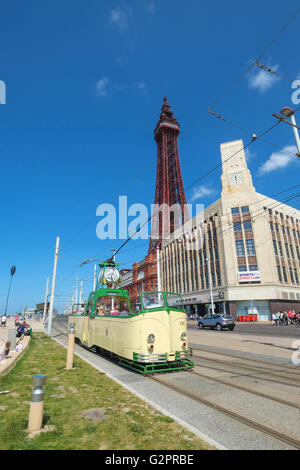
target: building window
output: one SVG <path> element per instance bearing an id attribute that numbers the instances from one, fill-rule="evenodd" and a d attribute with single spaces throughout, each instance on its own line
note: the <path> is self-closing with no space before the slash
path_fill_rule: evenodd
<path id="1" fill-rule="evenodd" d="M 272 233 L 274 230 L 273 222 L 270 222 L 270 226 Z"/>
<path id="2" fill-rule="evenodd" d="M 248 239 L 247 241 L 246 239 L 247 254 L 249 255 L 253 255 L 257 254 L 255 252 L 254 240 L 252 239 Z"/>
<path id="3" fill-rule="evenodd" d="M 294 254 L 293 247 L 294 246 L 290 245 L 290 250 L 291 258 L 294 259 Z"/>
<path id="4" fill-rule="evenodd" d="M 277 223 L 275 223 L 275 229 L 276 233 L 279 233 L 279 228 Z"/>
<path id="5" fill-rule="evenodd" d="M 235 207 L 231 209 L 232 214 L 239 214 L 239 207 Z"/>
<path id="6" fill-rule="evenodd" d="M 245 220 L 244 223 L 244 228 L 245 232 L 247 230 L 252 230 L 252 224 L 250 220 Z"/>
<path id="7" fill-rule="evenodd" d="M 289 252 L 288 244 L 286 242 L 285 244 L 285 248 L 287 257 L 289 258 L 290 257 Z"/>
<path id="8" fill-rule="evenodd" d="M 281 269 L 280 266 L 277 266 L 277 270 L 279 282 L 283 282 L 282 281 Z"/>
<path id="9" fill-rule="evenodd" d="M 247 266 L 243 265 L 239 266 L 238 267 L 238 271 L 241 272 L 247 272 Z"/>
<path id="10" fill-rule="evenodd" d="M 220 270 L 218 270 L 216 271 L 217 275 L 217 280 L 218 286 L 221 286 L 221 279 Z"/>
<path id="11" fill-rule="evenodd" d="M 285 266 L 282 266 L 283 278 L 284 276 L 284 282 L 288 283 L 286 282 L 288 282 L 286 270 Z"/>
<path id="12" fill-rule="evenodd" d="M 215 250 L 215 257 L 216 261 L 219 260 L 218 246 L 216 244 L 214 248 Z"/>
<path id="13" fill-rule="evenodd" d="M 234 231 L 237 232 L 241 232 L 242 228 L 241 230 L 241 223 L 239 222 L 234 222 L 233 227 L 234 225 Z"/>
<path id="14" fill-rule="evenodd" d="M 289 268 L 290 278 L 292 283 L 294 284 L 294 279 L 293 272 L 292 268 Z"/>
<path id="15" fill-rule="evenodd" d="M 299 284 L 299 280 L 297 270 L 297 268 L 294 268 L 295 279 L 297 284 Z"/>
<path id="16" fill-rule="evenodd" d="M 280 227 L 282 228 L 282 232 L 284 236 L 285 234 L 285 227 L 284 226 Z"/>
<path id="17" fill-rule="evenodd" d="M 241 212 L 244 213 L 249 213 L 249 206 L 242 206 L 241 208 Z"/>
<path id="18" fill-rule="evenodd" d="M 244 244 L 242 240 L 237 240 L 235 241 L 236 245 L 236 250 L 237 256 L 243 256 L 245 255 Z"/>
<path id="19" fill-rule="evenodd" d="M 278 241 L 278 245 L 279 251 L 280 256 L 283 257 L 283 254 L 281 241 Z"/>
<path id="20" fill-rule="evenodd" d="M 268 209 L 269 214 L 272 215 L 272 209 Z"/>
<path id="21" fill-rule="evenodd" d="M 278 256 L 278 252 L 277 247 L 276 240 L 273 240 L 273 245 L 275 256 Z"/>
<path id="22" fill-rule="evenodd" d="M 287 230 L 287 234 L 290 238 L 290 231 L 288 227 L 287 226 L 286 232 Z"/>
<path id="23" fill-rule="evenodd" d="M 258 266 L 256 265 L 249 265 L 249 271 L 258 271 Z"/>
<path id="24" fill-rule="evenodd" d="M 299 248 L 300 247 L 296 246 L 297 255 L 299 262 L 300 260 L 300 253 Z"/>

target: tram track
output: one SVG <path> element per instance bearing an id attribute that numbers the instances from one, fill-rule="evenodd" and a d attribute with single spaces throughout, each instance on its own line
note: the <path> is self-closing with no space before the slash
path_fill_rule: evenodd
<path id="1" fill-rule="evenodd" d="M 290 436 L 288 436 L 258 422 L 248 418 L 241 414 L 232 411 L 219 405 L 218 404 L 196 394 L 188 391 L 187 390 L 172 384 L 165 381 L 159 377 L 155 376 L 149 376 L 149 379 L 155 381 L 168 388 L 174 391 L 195 401 L 211 408 L 241 423 L 257 430 L 291 446 L 296 449 L 300 449 L 300 440 L 294 438 Z"/>
<path id="2" fill-rule="evenodd" d="M 220 367 L 217 367 L 209 365 L 205 365 L 202 363 L 198 363 L 193 360 L 193 361 L 196 366 L 220 372 L 227 373 L 232 375 L 244 377 L 261 380 L 261 381 L 273 383 L 290 387 L 299 388 L 299 384 L 297 383 L 284 382 L 282 381 L 270 378 L 264 377 L 260 375 L 245 373 L 234 371 L 230 371 Z"/>
<path id="3" fill-rule="evenodd" d="M 187 372 L 192 374 L 223 385 L 228 386 L 235 389 L 249 393 L 275 402 L 300 410 L 300 406 L 287 400 L 286 400 L 263 393 L 256 390 L 252 390 L 246 387 L 231 383 L 218 378 L 209 376 L 195 371 L 187 371 Z"/>
<path id="4" fill-rule="evenodd" d="M 266 368 L 254 365 L 248 365 L 241 362 L 232 362 L 224 360 L 214 358 L 210 357 L 206 357 L 202 355 L 197 355 L 193 354 L 193 358 L 199 359 L 202 361 L 212 362 L 217 364 L 221 364 L 226 367 L 239 368 L 245 370 L 253 371 L 257 374 L 265 374 L 274 377 L 288 380 L 293 381 L 294 384 L 300 386 L 300 375 L 295 374 L 288 372 L 283 369 L 278 369 Z"/>
<path id="5" fill-rule="evenodd" d="M 296 366 L 291 366 L 287 365 L 290 363 L 280 364 L 276 364 L 266 361 L 260 359 L 258 360 L 244 357 L 233 354 L 228 354 L 228 353 L 212 351 L 208 349 L 200 348 L 196 346 L 193 346 L 193 351 L 200 351 L 213 355 L 219 355 L 242 360 L 242 361 L 251 362 L 255 364 L 253 365 L 257 365 L 257 363 L 261 364 L 265 364 L 269 366 L 272 366 L 272 369 L 276 370 L 278 368 L 282 368 L 282 366 L 286 366 L 286 369 L 289 369 L 290 373 L 294 372 L 294 371 L 300 374 L 300 367 L 295 365 Z M 283 369 L 279 369 L 279 371 L 281 370 Z"/>

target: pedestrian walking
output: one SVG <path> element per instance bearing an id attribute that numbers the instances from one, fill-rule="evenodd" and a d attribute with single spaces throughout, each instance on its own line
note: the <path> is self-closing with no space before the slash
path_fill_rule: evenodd
<path id="1" fill-rule="evenodd" d="M 293 318 L 294 316 L 292 311 L 291 310 L 287 312 L 289 313 L 287 313 L 289 322 L 291 325 L 293 322 Z"/>
<path id="2" fill-rule="evenodd" d="M 276 325 L 280 325 L 281 323 L 280 312 L 277 312 L 276 315 L 277 321 Z"/>
<path id="3" fill-rule="evenodd" d="M 273 312 L 272 315 L 272 323 L 273 327 L 275 324 L 277 327 L 278 319 L 277 321 L 277 316 L 275 312 Z"/>
<path id="4" fill-rule="evenodd" d="M 3 316 L 2 314 L 1 321 L 1 327 L 6 327 L 7 318 L 5 314 Z"/>

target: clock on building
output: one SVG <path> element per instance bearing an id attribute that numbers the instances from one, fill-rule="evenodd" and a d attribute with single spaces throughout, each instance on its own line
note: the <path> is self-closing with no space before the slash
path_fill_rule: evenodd
<path id="1" fill-rule="evenodd" d="M 232 173 L 228 175 L 228 177 L 229 185 L 242 184 L 243 182 L 243 175 L 240 171 L 240 173 Z"/>

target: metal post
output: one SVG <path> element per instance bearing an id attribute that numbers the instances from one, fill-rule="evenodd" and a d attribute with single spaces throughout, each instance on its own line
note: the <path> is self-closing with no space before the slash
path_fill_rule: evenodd
<path id="1" fill-rule="evenodd" d="M 95 263 L 94 268 L 94 286 L 93 290 L 95 291 L 96 290 L 96 286 L 97 270 L 97 266 Z"/>
<path id="2" fill-rule="evenodd" d="M 298 130 L 296 126 L 296 121 L 294 115 L 295 114 L 291 114 L 290 119 L 293 125 L 293 130 L 296 143 L 298 151 L 298 156 L 300 156 L 300 140 Z"/>
<path id="3" fill-rule="evenodd" d="M 161 284 L 160 267 L 160 255 L 159 248 L 157 248 L 157 275 L 158 289 L 156 290 L 161 291 Z"/>
<path id="4" fill-rule="evenodd" d="M 76 281 L 75 294 L 75 304 L 79 303 L 78 302 L 78 277 L 76 277 Z"/>
<path id="5" fill-rule="evenodd" d="M 66 369 L 69 370 L 73 368 L 74 345 L 75 339 L 75 331 L 74 324 L 70 322 L 69 329 L 68 341 L 67 358 Z"/>
<path id="6" fill-rule="evenodd" d="M 43 323 L 45 323 L 47 310 L 48 304 L 49 287 L 49 279 L 50 279 L 48 276 L 47 281 L 45 297 L 44 307 L 43 318 Z"/>
<path id="7" fill-rule="evenodd" d="M 83 282 L 81 279 L 80 288 L 80 296 L 79 301 L 80 305 L 82 304 L 82 300 L 83 288 Z"/>
<path id="8" fill-rule="evenodd" d="M 49 311 L 48 318 L 48 327 L 47 332 L 48 336 L 51 336 L 52 320 L 53 315 L 54 299 L 55 286 L 56 278 L 56 273 L 58 256 L 59 246 L 59 237 L 57 237 L 56 242 L 56 246 L 54 260 L 54 264 L 52 282 Z"/>
<path id="9" fill-rule="evenodd" d="M 211 314 L 214 314 L 214 307 L 213 296 L 212 285 L 211 272 L 210 265 L 210 261 L 207 257 L 206 259 L 208 268 L 209 280 L 210 293 L 211 299 Z"/>
<path id="10" fill-rule="evenodd" d="M 34 387 L 31 398 L 29 417 L 28 428 L 28 432 L 38 431 L 41 429 L 43 420 L 44 395 L 43 385 L 44 386 L 46 382 L 46 375 L 43 374 L 39 375 L 35 375 L 33 378 L 33 387 Z"/>

